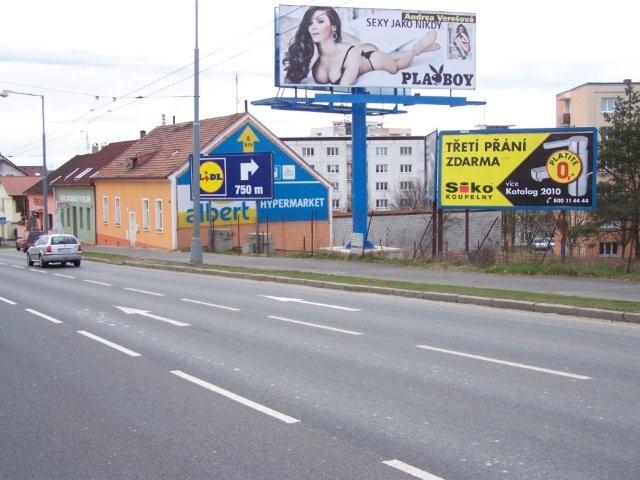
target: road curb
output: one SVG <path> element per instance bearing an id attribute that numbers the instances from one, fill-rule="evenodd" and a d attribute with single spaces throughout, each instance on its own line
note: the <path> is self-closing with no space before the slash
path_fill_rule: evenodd
<path id="1" fill-rule="evenodd" d="M 499 298 L 453 294 L 362 285 L 354 285 L 318 280 L 301 279 L 267 274 L 261 274 L 204 268 L 186 265 L 172 265 L 160 264 L 142 261 L 124 260 L 112 260 L 100 258 L 84 258 L 89 261 L 147 268 L 244 279 L 259 281 L 264 281 L 354 292 L 399 296 L 403 297 L 463 304 L 471 304 L 496 308 L 574 316 L 616 322 L 623 322 L 640 324 L 640 313 L 609 310 L 505 299 Z"/>

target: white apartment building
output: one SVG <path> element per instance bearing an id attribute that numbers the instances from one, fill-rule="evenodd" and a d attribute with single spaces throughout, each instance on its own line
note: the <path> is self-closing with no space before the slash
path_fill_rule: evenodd
<path id="1" fill-rule="evenodd" d="M 415 185 L 424 185 L 426 181 L 433 181 L 433 179 L 425 179 L 425 136 L 412 136 L 410 129 L 386 129 L 379 123 L 367 123 L 368 206 L 369 210 L 383 211 L 391 209 L 402 190 L 411 188 Z M 310 137 L 287 137 L 281 139 L 295 151 L 310 165 L 331 183 L 334 189 L 333 194 L 333 211 L 350 211 L 352 203 L 352 157 L 351 122 L 334 122 L 332 127 L 313 128 Z"/>

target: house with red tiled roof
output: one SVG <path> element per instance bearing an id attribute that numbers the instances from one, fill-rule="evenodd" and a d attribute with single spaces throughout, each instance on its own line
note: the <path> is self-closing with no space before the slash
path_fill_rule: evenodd
<path id="1" fill-rule="evenodd" d="M 135 140 L 110 143 L 93 153 L 76 156 L 48 175 L 49 189 L 53 192 L 55 207 L 55 213 L 53 219 L 53 229 L 58 232 L 73 234 L 84 244 L 95 244 L 96 239 L 95 216 L 96 208 L 93 181 L 101 169 L 133 144 Z"/>
<path id="2" fill-rule="evenodd" d="M 30 218 L 30 213 L 28 200 L 26 190 L 39 181 L 41 177 L 35 177 L 20 175 L 4 175 L 0 177 L 0 216 L 5 219 L 3 224 L 0 224 L 0 237 L 7 238 L 15 238 L 15 232 L 19 236 L 26 230 L 27 224 L 26 220 Z"/>
<path id="3" fill-rule="evenodd" d="M 0 155 L 0 176 L 42 176 L 44 170 L 44 166 L 20 166 L 16 165 L 1 154 Z"/>
<path id="4" fill-rule="evenodd" d="M 270 248 L 298 250 L 329 246 L 331 236 L 330 205 L 330 185 L 295 153 L 249 113 L 200 120 L 200 154 L 220 156 L 247 153 L 267 153 L 273 160 L 273 172 L 267 172 L 273 194 L 268 198 L 247 200 L 220 196 L 218 201 L 201 200 L 201 237 L 206 245 L 210 229 L 226 230 L 233 237 L 236 246 L 243 246 L 249 236 L 262 233 L 273 242 Z M 97 244 L 172 249 L 189 248 L 193 232 L 193 202 L 191 198 L 189 156 L 192 152 L 193 122 L 159 126 L 137 141 L 101 170 L 94 179 L 97 208 Z"/>

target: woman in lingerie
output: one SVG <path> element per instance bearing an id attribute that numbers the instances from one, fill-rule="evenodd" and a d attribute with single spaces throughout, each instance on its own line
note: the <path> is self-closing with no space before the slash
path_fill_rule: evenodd
<path id="1" fill-rule="evenodd" d="M 437 31 L 429 31 L 407 51 L 395 53 L 380 52 L 374 45 L 368 44 L 354 45 L 342 42 L 341 23 L 339 16 L 333 8 L 316 6 L 306 11 L 283 59 L 286 83 L 299 84 L 311 73 L 315 82 L 319 84 L 346 85 L 353 85 L 359 76 L 374 70 L 382 70 L 394 74 L 399 70 L 408 67 L 416 56 L 426 52 L 437 50 L 440 46 L 436 41 Z"/>
<path id="2" fill-rule="evenodd" d="M 456 30 L 456 34 L 453 41 L 456 48 L 459 54 L 460 58 L 465 59 L 470 53 L 471 47 L 470 42 L 470 38 L 468 32 L 466 28 L 463 24 L 459 24 Z"/>

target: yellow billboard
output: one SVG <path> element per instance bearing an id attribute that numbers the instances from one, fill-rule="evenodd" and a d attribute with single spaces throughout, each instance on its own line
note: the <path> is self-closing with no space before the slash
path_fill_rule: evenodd
<path id="1" fill-rule="evenodd" d="M 492 130 L 443 132 L 439 135 L 438 176 L 438 203 L 441 208 L 554 209 L 592 209 L 595 205 L 595 180 L 597 149 L 597 132 L 595 128 L 568 128 L 563 129 L 529 130 Z"/>

